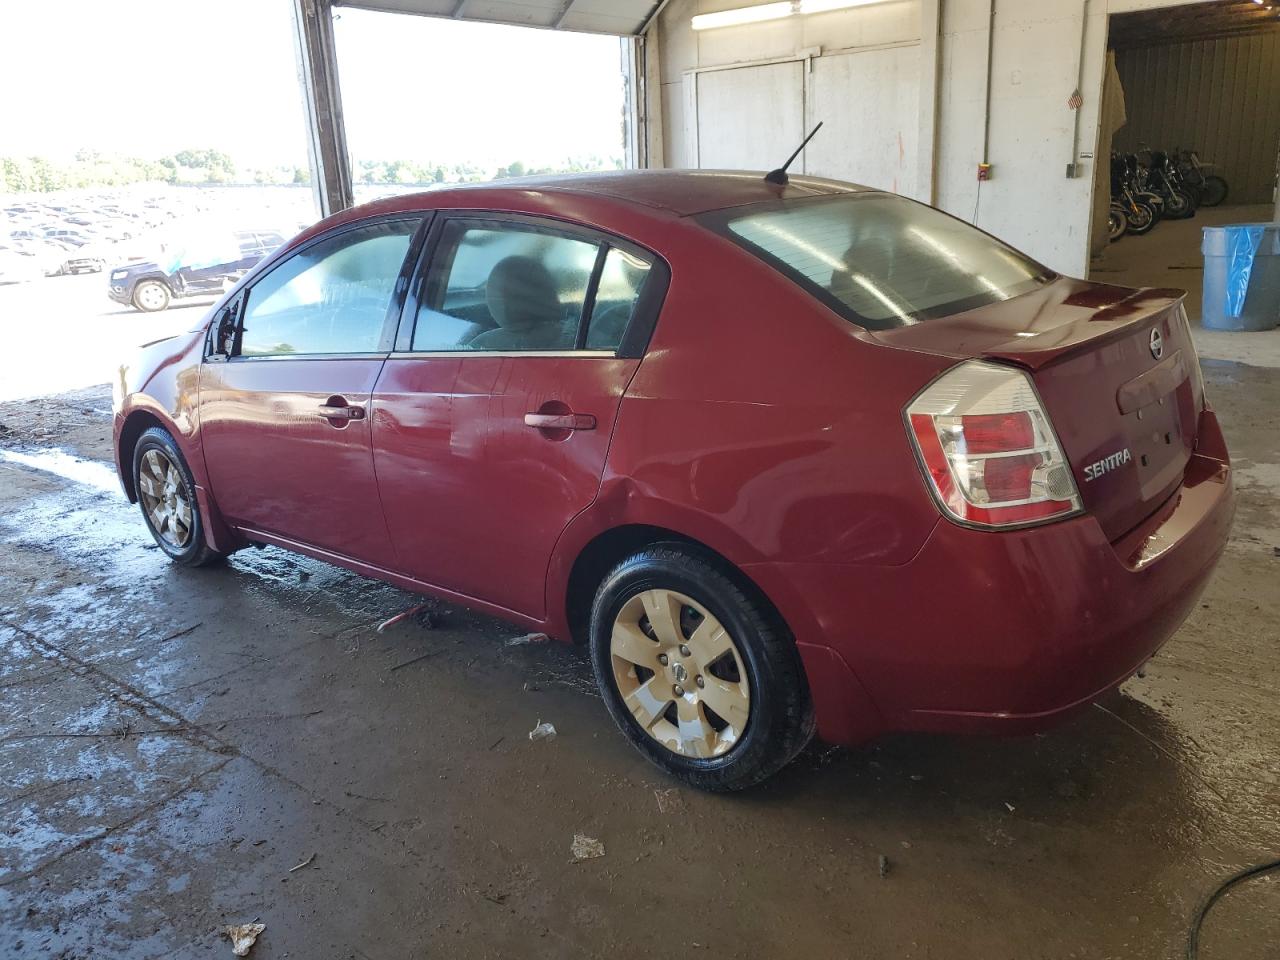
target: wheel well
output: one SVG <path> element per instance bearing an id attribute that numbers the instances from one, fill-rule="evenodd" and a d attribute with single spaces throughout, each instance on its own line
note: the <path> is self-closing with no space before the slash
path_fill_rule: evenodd
<path id="1" fill-rule="evenodd" d="M 130 502 L 136 502 L 137 498 L 132 469 L 133 451 L 141 434 L 151 427 L 167 428 L 158 417 L 146 411 L 134 411 L 126 420 L 121 432 L 117 455 L 121 470 L 124 488 Z"/>
<path id="2" fill-rule="evenodd" d="M 129 289 L 129 294 L 131 298 L 135 295 L 138 288 L 143 284 L 149 282 L 154 282 L 160 285 L 166 289 L 171 297 L 174 295 L 174 287 L 164 275 L 154 274 L 150 274 L 135 279 L 132 285 Z"/>
<path id="3" fill-rule="evenodd" d="M 786 624 L 772 602 L 756 584 L 723 555 L 695 539 L 662 527 L 635 524 L 617 527 L 600 534 L 583 548 L 576 559 L 569 575 L 566 596 L 566 617 L 574 644 L 585 644 L 589 638 L 589 623 L 592 604 L 599 585 L 611 570 L 629 555 L 645 547 L 659 543 L 674 543 L 683 545 L 719 566 L 744 590 L 767 605 L 777 618 L 778 624 Z"/>

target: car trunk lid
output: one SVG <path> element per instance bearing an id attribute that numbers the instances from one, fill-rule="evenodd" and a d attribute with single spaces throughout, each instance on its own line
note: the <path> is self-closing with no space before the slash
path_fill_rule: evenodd
<path id="1" fill-rule="evenodd" d="M 1062 278 L 1030 294 L 946 318 L 870 334 L 881 343 L 963 359 L 981 358 L 1014 364 L 1030 372 L 1071 466 L 1084 507 L 1094 515 L 1110 540 L 1118 539 L 1158 508 L 1177 487 L 1194 447 L 1201 402 L 1197 359 L 1182 303 L 1183 291 L 1163 289 L 1137 290 Z"/>

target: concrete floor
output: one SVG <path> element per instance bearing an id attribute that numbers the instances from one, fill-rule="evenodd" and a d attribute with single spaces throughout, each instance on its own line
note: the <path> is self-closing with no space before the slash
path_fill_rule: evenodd
<path id="1" fill-rule="evenodd" d="M 1228 224 L 1267 222 L 1273 218 L 1274 209 L 1270 204 L 1202 208 L 1192 219 L 1161 221 L 1147 236 L 1126 236 L 1107 246 L 1091 264 L 1090 279 L 1106 283 L 1139 287 L 1172 287 L 1187 290 L 1186 304 L 1200 356 L 1207 358 L 1234 361 L 1269 367 L 1280 367 L 1280 329 L 1247 333 L 1206 330 L 1199 325 L 1203 292 L 1203 257 L 1201 253 L 1202 227 Z"/>
<path id="2" fill-rule="evenodd" d="M 1241 501 L 1233 539 L 1199 609 L 1140 677 L 1052 734 L 1022 739 L 895 737 L 850 752 L 814 746 L 776 780 L 747 795 L 720 798 L 676 789 L 626 745 L 593 692 L 585 658 L 562 646 L 506 646 L 519 629 L 442 604 L 436 629 L 409 622 L 379 636 L 373 626 L 417 598 L 280 550 L 244 551 L 224 567 L 196 572 L 171 566 L 151 544 L 136 510 L 122 499 L 109 468 L 109 399 L 102 388 L 0 406 L 0 855 L 0 957 L 229 957 L 222 926 L 260 919 L 268 925 L 251 956 L 269 958 L 784 956 L 919 958 L 1164 958 L 1181 954 L 1188 921 L 1201 897 L 1228 873 L 1280 851 L 1280 590 L 1280 372 L 1250 365 L 1206 362 L 1207 383 L 1235 457 Z M 1280 881 L 1263 879 L 1234 891 L 1213 910 L 1204 932 L 1203 958 L 1275 957 L 1280 939 Z M 602 840 L 605 857 L 573 864 L 569 847 L 576 832 Z M 526 734 L 540 718 L 556 724 L 557 739 L 532 744 Z"/>

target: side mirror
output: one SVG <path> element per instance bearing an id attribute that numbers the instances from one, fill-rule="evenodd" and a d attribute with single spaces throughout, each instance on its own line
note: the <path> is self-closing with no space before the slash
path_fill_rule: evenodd
<path id="1" fill-rule="evenodd" d="M 229 357 L 234 349 L 236 334 L 236 323 L 238 314 L 239 300 L 223 308 L 218 318 L 216 324 L 214 344 L 214 353 Z"/>

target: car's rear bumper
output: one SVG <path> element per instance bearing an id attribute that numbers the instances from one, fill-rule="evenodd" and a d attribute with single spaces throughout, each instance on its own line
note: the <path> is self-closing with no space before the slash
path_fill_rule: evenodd
<path id="1" fill-rule="evenodd" d="M 1227 542 L 1235 505 L 1231 471 L 1215 417 L 1209 412 L 1202 417 L 1199 449 L 1189 462 L 1182 485 L 1153 516 L 1113 544 L 1090 515 L 1019 531 L 981 532 L 941 521 L 912 561 L 896 567 L 858 567 L 814 564 L 764 565 L 749 570 L 777 602 L 798 635 L 824 740 L 851 743 L 888 730 L 1024 732 L 1043 728 L 1128 678 L 1178 629 L 1196 602 Z"/>

